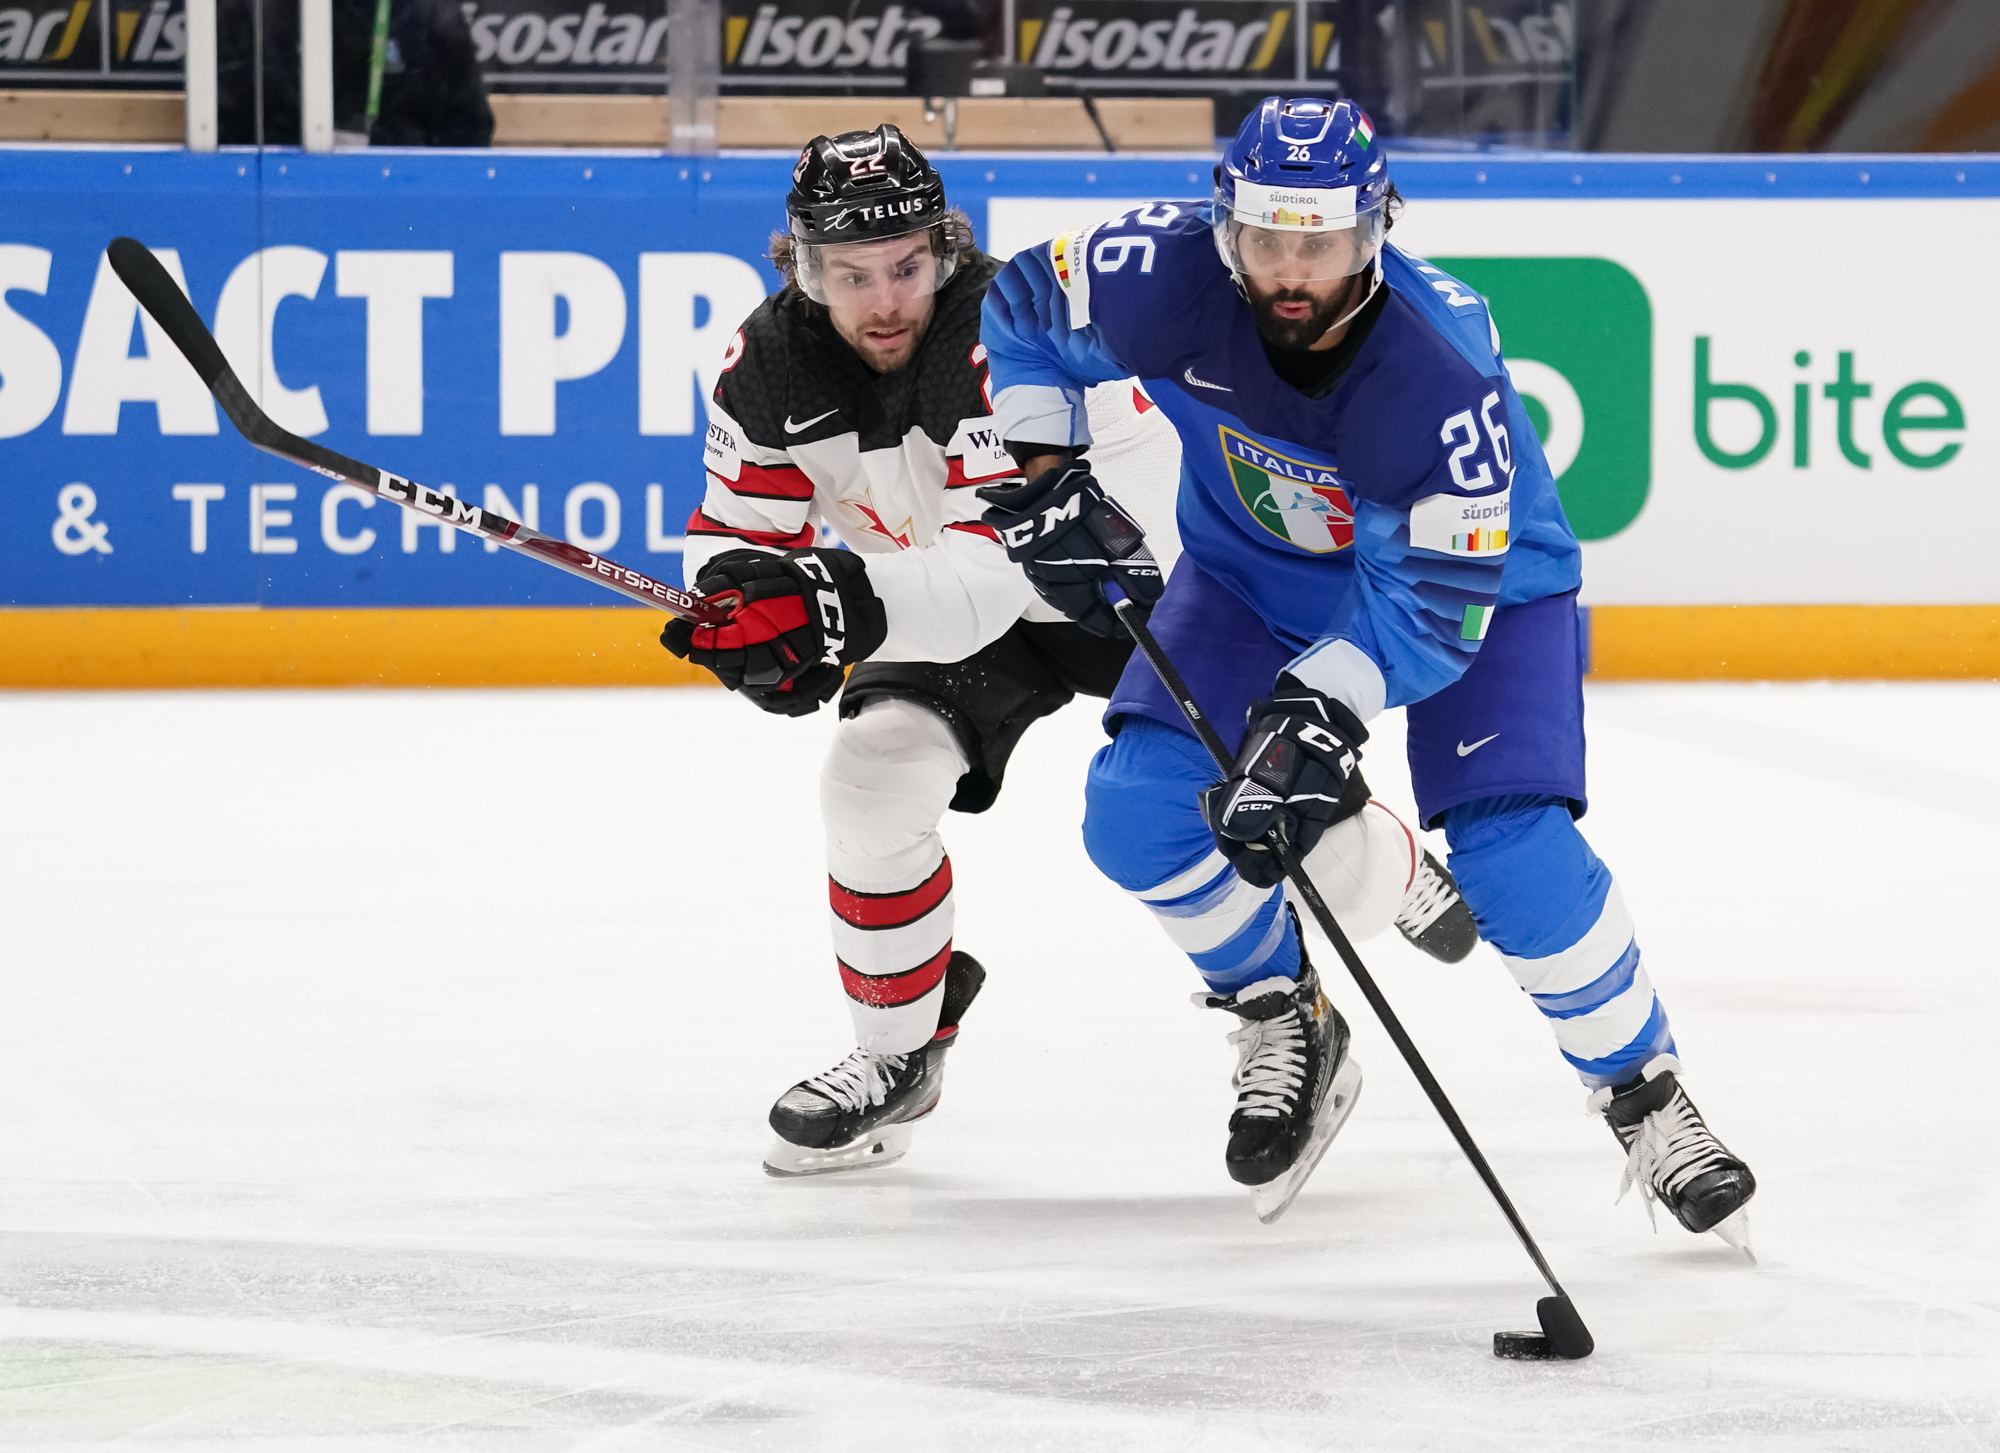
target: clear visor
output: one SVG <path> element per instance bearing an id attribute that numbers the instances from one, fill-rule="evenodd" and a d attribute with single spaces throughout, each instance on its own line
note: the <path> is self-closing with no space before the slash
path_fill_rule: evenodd
<path id="1" fill-rule="evenodd" d="M 800 289 L 812 300 L 831 307 L 891 311 L 939 290 L 955 274 L 956 252 L 948 246 L 943 226 L 933 226 L 891 238 L 839 244 L 795 243 L 794 270 Z"/>
<path id="2" fill-rule="evenodd" d="M 1290 284 L 1340 280 L 1363 271 L 1374 264 L 1383 236 L 1383 209 L 1379 206 L 1355 214 L 1350 225 L 1334 225 L 1316 228 L 1270 227 L 1243 222 L 1218 206 L 1215 234 L 1217 248 L 1226 264 L 1236 273 L 1263 281 Z"/>

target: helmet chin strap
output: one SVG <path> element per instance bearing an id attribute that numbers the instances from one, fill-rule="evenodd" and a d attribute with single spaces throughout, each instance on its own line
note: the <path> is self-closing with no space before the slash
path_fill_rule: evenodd
<path id="1" fill-rule="evenodd" d="M 1324 331 L 1323 337 L 1346 324 L 1368 305 L 1381 285 L 1383 277 L 1381 254 L 1378 248 L 1376 256 L 1370 285 L 1360 302 Z"/>

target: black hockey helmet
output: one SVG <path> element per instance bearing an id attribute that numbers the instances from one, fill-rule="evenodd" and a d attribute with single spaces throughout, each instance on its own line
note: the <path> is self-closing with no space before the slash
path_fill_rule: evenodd
<path id="1" fill-rule="evenodd" d="M 936 268 L 925 271 L 930 290 L 941 289 L 955 272 L 959 260 L 955 235 L 947 220 L 947 206 L 941 177 L 922 152 L 892 124 L 885 123 L 872 130 L 816 137 L 800 153 L 786 205 L 789 228 L 795 243 L 794 271 L 801 290 L 816 302 L 828 303 L 822 264 L 824 247 L 881 242 L 928 231 Z"/>

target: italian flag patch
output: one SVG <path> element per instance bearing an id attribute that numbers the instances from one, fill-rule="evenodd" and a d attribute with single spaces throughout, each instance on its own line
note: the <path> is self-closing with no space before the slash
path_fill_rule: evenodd
<path id="1" fill-rule="evenodd" d="M 1459 639 L 1463 641 L 1484 641 L 1491 618 L 1493 607 L 1477 605 L 1468 605 L 1464 608 Z"/>
<path id="2" fill-rule="evenodd" d="M 1370 119 L 1363 112 L 1349 139 L 1359 142 L 1364 148 L 1372 143 L 1375 134 Z"/>

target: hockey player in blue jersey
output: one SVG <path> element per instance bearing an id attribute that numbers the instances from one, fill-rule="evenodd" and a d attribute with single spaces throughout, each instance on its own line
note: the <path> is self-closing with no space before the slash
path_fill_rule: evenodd
<path id="1" fill-rule="evenodd" d="M 1077 615 L 1102 602 L 1105 583 L 1146 586 L 1101 529 L 1081 390 L 1101 380 L 1137 375 L 1184 443 L 1178 521 L 1185 552 L 1152 613 L 1151 627 L 1238 758 L 1225 783 L 1144 661 L 1135 656 L 1106 712 L 1111 741 L 1094 760 L 1087 788 L 1085 843 L 1096 865 L 1153 911 L 1208 984 L 1202 1001 L 1241 1020 L 1227 1166 L 1269 1220 L 1289 1204 L 1352 1106 L 1360 1082 L 1343 1021 L 1321 992 L 1264 836 L 1280 820 L 1352 937 L 1382 930 L 1384 844 L 1357 830 L 1368 795 L 1359 769 L 1369 721 L 1386 708 L 1407 708 L 1409 766 L 1423 826 L 1445 830 L 1451 871 L 1478 928 L 1540 1011 L 1627 1155 L 1626 1178 L 1692 1230 L 1741 1242 L 1753 1175 L 1708 1129 L 1680 1082 L 1681 1061 L 1616 881 L 1574 825 L 1586 807 L 1578 612 L 1580 554 L 1482 298 L 1384 239 L 1399 203 L 1367 116 L 1350 102 L 1268 98 L 1248 117 L 1218 166 L 1213 201 L 1160 202 L 1017 254 L 988 290 L 982 327 L 1000 421 L 1028 482 L 992 493 L 988 517 L 1045 596 Z"/>

